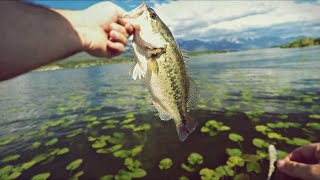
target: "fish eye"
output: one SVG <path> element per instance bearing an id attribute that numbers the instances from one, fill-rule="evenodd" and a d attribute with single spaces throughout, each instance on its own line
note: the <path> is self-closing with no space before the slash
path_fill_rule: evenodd
<path id="1" fill-rule="evenodd" d="M 148 8 L 149 14 L 150 12 L 150 17 L 153 19 L 155 19 L 157 16 L 154 10 L 150 8 Z"/>

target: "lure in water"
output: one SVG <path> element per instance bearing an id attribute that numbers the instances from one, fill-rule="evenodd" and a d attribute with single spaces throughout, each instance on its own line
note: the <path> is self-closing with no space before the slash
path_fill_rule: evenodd
<path id="1" fill-rule="evenodd" d="M 185 63 L 186 53 L 181 51 L 176 42 L 171 32 L 154 11 L 143 2 L 139 7 L 135 9 L 123 16 L 123 19 L 132 24 L 135 30 L 132 46 L 135 58 L 135 64 L 132 69 L 131 74 L 133 79 L 139 79 L 143 78 L 152 97 L 153 103 L 158 112 L 161 120 L 168 120 L 173 119 L 176 125 L 176 129 L 180 140 L 184 141 L 188 136 L 196 127 L 198 123 L 190 118 L 187 112 L 187 108 L 196 106 L 198 95 L 197 88 L 195 82 L 187 75 L 187 67 Z"/>
<path id="2" fill-rule="evenodd" d="M 277 151 L 274 145 L 269 145 L 268 149 L 269 155 L 269 170 L 267 180 L 270 180 L 276 168 L 275 167 L 275 163 L 277 160 Z"/>

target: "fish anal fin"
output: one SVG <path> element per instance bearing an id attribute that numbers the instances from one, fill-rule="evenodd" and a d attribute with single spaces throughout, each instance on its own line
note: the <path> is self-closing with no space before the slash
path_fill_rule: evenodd
<path id="1" fill-rule="evenodd" d="M 189 76 L 189 88 L 188 95 L 187 104 L 189 108 L 197 107 L 196 106 L 199 100 L 199 95 L 197 85 Z"/>
<path id="2" fill-rule="evenodd" d="M 157 102 L 153 101 L 153 103 L 155 107 L 159 113 L 159 116 L 161 120 L 165 121 L 169 120 L 173 118 L 171 114 L 165 111 Z"/>
<path id="3" fill-rule="evenodd" d="M 180 125 L 179 124 L 176 128 L 178 136 L 181 141 L 184 141 L 189 135 L 191 133 L 195 130 L 198 124 L 199 123 L 195 120 L 189 117 L 186 121 L 185 124 Z"/>

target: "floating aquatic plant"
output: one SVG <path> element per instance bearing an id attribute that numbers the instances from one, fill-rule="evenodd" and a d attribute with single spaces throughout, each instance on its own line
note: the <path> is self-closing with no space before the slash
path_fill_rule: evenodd
<path id="1" fill-rule="evenodd" d="M 31 180 L 46 180 L 50 177 L 50 173 L 48 171 L 47 173 L 43 173 L 39 174 L 33 176 Z"/>
<path id="2" fill-rule="evenodd" d="M 267 148 L 268 146 L 268 144 L 265 140 L 257 138 L 255 138 L 252 140 L 252 144 L 257 147 L 260 148 Z"/>
<path id="3" fill-rule="evenodd" d="M 102 127 L 103 130 L 116 128 L 117 127 L 113 124 L 109 124 Z"/>
<path id="4" fill-rule="evenodd" d="M 12 135 L 10 136 L 6 136 L 1 139 L 0 140 L 0 146 L 5 145 L 19 138 L 19 136 L 17 135 Z"/>
<path id="5" fill-rule="evenodd" d="M 181 176 L 181 178 L 180 176 L 178 180 L 189 180 L 189 178 L 185 176 Z"/>
<path id="6" fill-rule="evenodd" d="M 261 132 L 261 133 L 266 135 L 267 133 L 272 131 L 269 127 L 262 125 L 258 125 L 255 127 L 256 131 Z"/>
<path id="7" fill-rule="evenodd" d="M 316 119 L 320 119 L 320 114 L 313 114 L 309 115 L 309 118 Z"/>
<path id="8" fill-rule="evenodd" d="M 150 129 L 151 127 L 151 125 L 149 124 L 145 124 L 147 123 L 143 124 L 134 128 L 133 131 L 137 132 L 138 131 L 146 131 Z"/>
<path id="9" fill-rule="evenodd" d="M 113 177 L 115 176 L 111 175 L 106 175 L 101 177 L 98 179 L 103 180 L 113 180 L 114 178 Z"/>
<path id="10" fill-rule="evenodd" d="M 120 169 L 116 175 L 115 175 L 114 179 L 117 180 L 131 180 L 131 177 L 130 172 L 123 170 L 125 169 Z"/>
<path id="11" fill-rule="evenodd" d="M 193 165 L 202 164 L 203 162 L 203 157 L 198 153 L 192 153 L 188 156 L 188 160 L 189 164 Z"/>
<path id="12" fill-rule="evenodd" d="M 15 155 L 11 155 L 4 158 L 0 161 L 1 162 L 5 163 L 13 161 L 18 159 L 22 156 L 18 154 L 13 154 Z"/>
<path id="13" fill-rule="evenodd" d="M 81 177 L 84 173 L 84 171 L 80 171 L 76 173 L 71 177 L 70 176 L 69 180 L 78 180 L 80 176 Z"/>
<path id="14" fill-rule="evenodd" d="M 199 175 L 200 175 L 202 180 L 209 180 L 213 179 L 215 172 L 214 170 L 208 168 L 204 168 L 199 171 Z"/>
<path id="15" fill-rule="evenodd" d="M 250 180 L 250 176 L 249 175 L 244 173 L 240 173 L 240 174 L 235 175 L 233 179 L 234 180 Z"/>
<path id="16" fill-rule="evenodd" d="M 228 136 L 229 139 L 235 142 L 239 142 L 244 140 L 242 136 L 238 134 L 234 133 L 230 133 Z"/>
<path id="17" fill-rule="evenodd" d="M 237 156 L 232 156 L 228 158 L 227 163 L 228 166 L 232 167 L 236 166 L 243 167 L 245 163 L 243 159 L 241 157 Z"/>
<path id="18" fill-rule="evenodd" d="M 246 169 L 248 172 L 252 172 L 259 173 L 261 172 L 261 168 L 259 163 L 257 162 L 248 162 L 246 165 Z"/>
<path id="19" fill-rule="evenodd" d="M 218 134 L 219 132 L 226 131 L 230 130 L 230 127 L 225 125 L 221 122 L 219 122 L 215 120 L 210 120 L 206 122 L 206 124 L 199 130 L 203 133 L 207 133 L 211 136 L 214 136 Z"/>
<path id="20" fill-rule="evenodd" d="M 309 144 L 311 144 L 311 142 L 305 139 L 299 138 L 295 138 L 291 139 L 287 139 L 286 141 L 289 145 L 290 144 L 298 146 L 301 146 Z"/>
<path id="21" fill-rule="evenodd" d="M 170 168 L 173 164 L 172 160 L 169 158 L 165 158 L 160 161 L 158 166 L 160 170 L 165 170 Z"/>
<path id="22" fill-rule="evenodd" d="M 320 123 L 314 122 L 310 122 L 306 124 L 306 126 L 315 130 L 320 130 Z"/>
<path id="23" fill-rule="evenodd" d="M 59 141 L 58 140 L 57 138 L 54 138 L 52 139 L 45 144 L 46 146 L 50 146 L 55 144 Z"/>
<path id="24" fill-rule="evenodd" d="M 79 158 L 80 159 L 77 159 L 70 163 L 66 166 L 66 170 L 72 171 L 76 169 L 82 164 L 83 160 Z"/>
<path id="25" fill-rule="evenodd" d="M 65 154 L 69 152 L 69 148 L 65 147 L 61 149 L 59 149 L 56 153 L 56 155 L 61 155 Z"/>
<path id="26" fill-rule="evenodd" d="M 256 162 L 260 160 L 262 158 L 260 156 L 253 154 L 244 154 L 240 157 L 246 162 Z"/>
<path id="27" fill-rule="evenodd" d="M 83 131 L 83 129 L 81 128 L 79 128 L 75 130 L 66 136 L 68 138 L 72 138 L 82 133 Z"/>
<path id="28" fill-rule="evenodd" d="M 226 148 L 226 153 L 230 156 L 241 156 L 242 154 L 241 150 L 237 148 Z"/>

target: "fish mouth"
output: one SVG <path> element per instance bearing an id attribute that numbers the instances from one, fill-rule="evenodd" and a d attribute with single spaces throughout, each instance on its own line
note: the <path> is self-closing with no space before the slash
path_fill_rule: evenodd
<path id="1" fill-rule="evenodd" d="M 146 2 L 142 2 L 142 4 L 136 8 L 126 14 L 125 14 L 120 18 L 125 19 L 133 19 L 138 17 L 143 14 L 143 12 L 149 7 L 144 3 Z"/>

